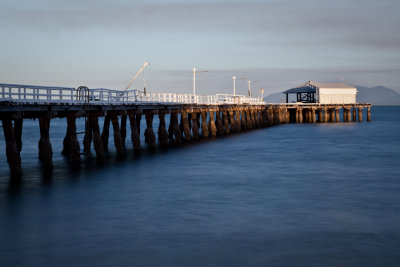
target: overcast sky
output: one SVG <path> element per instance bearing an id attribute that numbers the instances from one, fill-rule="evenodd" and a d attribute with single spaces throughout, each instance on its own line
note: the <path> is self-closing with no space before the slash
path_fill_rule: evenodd
<path id="1" fill-rule="evenodd" d="M 135 1 L 129 0 L 98 1 L 80 0 L 20 0 L 16 1 L 0 0 L 0 82 L 46 85 L 103 87 L 122 90 L 146 59 L 151 65 L 145 73 L 149 91 L 192 92 L 192 67 L 210 71 L 197 76 L 199 94 L 232 92 L 232 76 L 245 77 L 251 80 L 259 80 L 254 89 L 264 87 L 267 94 L 277 92 L 307 81 L 332 82 L 342 81 L 355 85 L 371 86 L 382 85 L 398 90 L 400 82 L 400 0 L 304 0 L 224 1 L 158 0 Z M 246 81 L 239 81 L 238 86 L 240 93 L 246 93 Z M 133 87 L 141 89 L 143 82 L 139 79 Z"/>

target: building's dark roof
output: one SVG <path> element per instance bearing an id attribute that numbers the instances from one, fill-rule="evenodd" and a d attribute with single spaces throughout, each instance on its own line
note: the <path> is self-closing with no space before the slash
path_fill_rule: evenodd
<path id="1" fill-rule="evenodd" d="M 336 89 L 334 88 L 341 89 L 356 89 L 355 87 L 348 85 L 344 83 L 320 83 L 312 81 L 308 81 L 294 88 L 287 90 L 283 92 L 284 94 L 293 93 L 316 93 L 316 88 L 323 88 Z"/>
<path id="2" fill-rule="evenodd" d="M 293 93 L 316 93 L 316 89 L 315 87 L 305 86 L 301 86 L 303 87 L 298 87 L 287 90 L 282 93 L 288 94 Z"/>

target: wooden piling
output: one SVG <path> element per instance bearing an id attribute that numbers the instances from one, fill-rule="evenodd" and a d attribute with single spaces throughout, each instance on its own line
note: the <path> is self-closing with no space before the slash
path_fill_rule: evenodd
<path id="1" fill-rule="evenodd" d="M 207 122 L 207 114 L 203 109 L 201 112 L 201 129 L 202 137 L 207 137 L 209 136 L 209 132 Z"/>
<path id="2" fill-rule="evenodd" d="M 236 132 L 240 132 L 241 130 L 241 122 L 240 118 L 241 112 L 239 108 L 236 108 L 235 111 L 235 118 Z"/>
<path id="3" fill-rule="evenodd" d="M 358 122 L 362 122 L 362 107 L 358 107 Z"/>
<path id="4" fill-rule="evenodd" d="M 351 122 L 352 121 L 351 114 L 351 108 L 349 107 L 347 108 L 347 112 L 346 119 L 347 117 L 347 122 Z"/>
<path id="5" fill-rule="evenodd" d="M 166 129 L 165 116 L 165 112 L 163 111 L 159 111 L 158 114 L 159 118 L 159 122 L 158 135 L 158 139 L 163 147 L 168 145 L 168 133 Z"/>
<path id="6" fill-rule="evenodd" d="M 76 120 L 75 113 L 69 113 L 67 116 L 67 122 L 69 130 L 69 140 L 68 144 L 69 148 L 68 147 L 69 154 L 71 161 L 74 166 L 78 166 L 81 164 L 80 151 L 80 146 L 79 142 L 77 138 L 76 127 Z"/>
<path id="7" fill-rule="evenodd" d="M 216 120 L 217 132 L 219 136 L 225 135 L 224 134 L 224 132 L 223 121 L 221 117 L 221 113 L 220 109 L 217 109 L 216 114 Z"/>
<path id="8" fill-rule="evenodd" d="M 126 130 L 127 118 L 127 114 L 122 114 L 121 117 L 121 127 L 120 125 L 121 140 L 124 148 L 125 148 L 126 132 L 127 132 Z"/>
<path id="9" fill-rule="evenodd" d="M 217 130 L 215 122 L 215 114 L 214 110 L 210 110 L 210 111 L 209 128 L 211 132 L 211 136 L 215 137 L 217 134 Z"/>
<path id="10" fill-rule="evenodd" d="M 22 133 L 23 123 L 23 119 L 20 115 L 19 118 L 15 119 L 14 122 L 14 134 L 16 142 L 17 148 L 20 152 L 22 149 Z"/>
<path id="11" fill-rule="evenodd" d="M 323 122 L 325 123 L 329 122 L 330 117 L 329 114 L 329 110 L 327 108 L 323 108 L 324 118 Z"/>
<path id="12" fill-rule="evenodd" d="M 231 107 L 228 111 L 229 118 L 229 122 L 230 132 L 236 132 L 236 122 L 235 118 L 234 111 Z"/>
<path id="13" fill-rule="evenodd" d="M 305 112 L 304 121 L 307 123 L 311 122 L 310 121 L 310 116 L 311 118 L 310 114 L 310 110 L 308 107 L 306 110 L 305 108 Z"/>
<path id="14" fill-rule="evenodd" d="M 193 138 L 194 140 L 198 140 L 199 138 L 199 134 L 198 121 L 198 117 L 196 112 L 192 112 L 191 114 L 192 124 L 192 128 Z"/>
<path id="15" fill-rule="evenodd" d="M 136 118 L 136 127 L 138 135 L 140 136 L 141 130 L 141 123 L 142 111 L 140 110 L 137 112 L 135 112 Z"/>
<path id="16" fill-rule="evenodd" d="M 83 143 L 84 147 L 84 151 L 85 157 L 90 157 L 90 155 L 91 143 L 93 138 L 92 134 L 92 130 L 89 119 L 87 117 L 85 120 L 85 133 Z"/>
<path id="17" fill-rule="evenodd" d="M 352 114 L 352 121 L 355 122 L 357 121 L 356 111 L 356 107 L 353 107 Z"/>
<path id="18" fill-rule="evenodd" d="M 291 120 L 293 120 L 290 122 L 297 123 L 299 122 L 298 113 L 298 107 L 295 107 L 297 108 L 293 110 L 292 116 Z"/>
<path id="19" fill-rule="evenodd" d="M 336 122 L 340 122 L 340 108 L 337 108 L 335 109 L 336 113 L 335 111 L 336 118 Z"/>
<path id="20" fill-rule="evenodd" d="M 186 141 L 190 141 L 191 139 L 191 132 L 188 121 L 188 115 L 186 111 L 182 109 L 181 116 L 183 127 L 185 139 Z"/>
<path id="21" fill-rule="evenodd" d="M 124 149 L 123 145 L 120 131 L 119 126 L 119 121 L 118 116 L 116 113 L 112 113 L 114 114 L 111 114 L 111 121 L 113 126 L 114 136 L 114 142 L 116 149 L 118 155 L 122 155 L 124 153 Z"/>
<path id="22" fill-rule="evenodd" d="M 290 123 L 291 122 L 291 118 L 289 109 L 287 108 L 285 109 L 286 115 L 286 123 Z"/>
<path id="23" fill-rule="evenodd" d="M 367 108 L 367 121 L 370 122 L 371 120 L 371 108 L 369 105 Z"/>
<path id="24" fill-rule="evenodd" d="M 311 108 L 311 111 L 312 123 L 316 123 L 316 115 L 315 108 Z"/>
<path id="25" fill-rule="evenodd" d="M 93 132 L 93 140 L 95 152 L 96 154 L 96 158 L 98 161 L 102 161 L 104 158 L 104 147 L 102 141 L 102 139 L 100 133 L 100 129 L 98 121 L 98 116 L 95 114 L 91 114 L 89 117 L 90 125 Z"/>
<path id="26" fill-rule="evenodd" d="M 9 118 L 4 118 L 2 119 L 3 129 L 6 145 L 6 149 L 7 163 L 8 161 L 11 177 L 16 178 L 20 178 L 22 173 L 21 170 L 21 160 L 20 153 L 17 146 L 15 138 L 14 131 L 11 119 Z"/>
<path id="27" fill-rule="evenodd" d="M 141 144 L 139 131 L 137 125 L 138 125 L 137 120 L 138 118 L 139 120 L 139 124 L 140 126 L 140 122 L 141 116 L 137 116 L 134 112 L 135 111 L 129 111 L 128 113 L 131 130 L 131 139 L 133 146 L 134 150 L 137 151 L 141 150 Z"/>
<path id="28" fill-rule="evenodd" d="M 40 138 L 38 146 L 39 152 L 39 158 L 42 162 L 44 168 L 48 169 L 52 169 L 53 167 L 52 157 L 53 153 L 49 135 L 50 121 L 50 115 L 46 114 L 39 117 L 40 134 Z"/>
<path id="29" fill-rule="evenodd" d="M 223 122 L 224 134 L 229 135 L 230 133 L 230 128 L 228 120 L 228 113 L 226 108 L 225 107 L 222 111 L 223 118 Z"/>
<path id="30" fill-rule="evenodd" d="M 101 135 L 103 147 L 106 152 L 108 149 L 109 130 L 110 122 L 110 116 L 108 115 L 107 114 L 104 118 L 103 130 Z"/>
<path id="31" fill-rule="evenodd" d="M 330 122 L 335 122 L 335 110 L 336 109 L 332 108 L 330 110 Z"/>
<path id="32" fill-rule="evenodd" d="M 318 108 L 318 123 L 322 123 L 323 121 L 323 113 L 321 108 Z"/>
<path id="33" fill-rule="evenodd" d="M 171 111 L 171 118 L 170 123 L 172 123 L 172 126 L 171 126 L 173 134 L 175 138 L 175 143 L 180 144 L 182 143 L 182 136 L 181 131 L 179 127 L 178 116 L 178 111 Z"/>
<path id="34" fill-rule="evenodd" d="M 145 139 L 145 141 L 148 145 L 150 149 L 154 149 L 156 144 L 156 138 L 153 129 L 153 122 L 154 114 L 152 110 L 147 110 L 146 112 L 145 110 L 146 128 L 144 133 Z"/>
<path id="35" fill-rule="evenodd" d="M 241 111 L 242 114 L 241 119 L 242 130 L 246 131 L 248 129 L 247 126 L 248 125 L 247 120 L 246 111 L 244 107 L 243 107 Z"/>

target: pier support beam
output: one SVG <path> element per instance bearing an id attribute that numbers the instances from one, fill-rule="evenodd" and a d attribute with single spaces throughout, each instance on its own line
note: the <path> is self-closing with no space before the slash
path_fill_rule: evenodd
<path id="1" fill-rule="evenodd" d="M 336 109 L 332 108 L 330 110 L 330 122 L 335 122 L 335 110 Z"/>
<path id="2" fill-rule="evenodd" d="M 212 110 L 210 110 L 210 111 L 209 128 L 211 132 L 211 136 L 215 137 L 217 134 L 217 130 L 215 122 L 215 112 Z"/>
<path id="3" fill-rule="evenodd" d="M 351 108 L 350 107 L 346 109 L 348 110 L 346 110 L 347 112 L 346 118 L 347 116 L 347 122 L 351 122 L 352 121 L 351 114 Z"/>
<path id="4" fill-rule="evenodd" d="M 209 132 L 207 122 L 207 113 L 204 111 L 202 111 L 201 114 L 201 129 L 202 135 L 203 137 L 207 137 L 209 136 Z"/>
<path id="5" fill-rule="evenodd" d="M 175 143 L 180 144 L 182 143 L 182 138 L 181 131 L 179 127 L 178 116 L 178 112 L 176 111 L 171 111 L 170 125 L 171 131 L 169 133 L 171 137 L 171 132 L 175 137 Z"/>
<path id="6" fill-rule="evenodd" d="M 307 109 L 306 109 L 303 107 L 299 107 L 300 111 L 299 109 L 299 121 L 302 123 L 306 123 L 307 121 Z"/>
<path id="7" fill-rule="evenodd" d="M 109 130 L 110 122 L 110 116 L 108 115 L 106 115 L 104 119 L 103 130 L 101 136 L 104 150 L 107 151 L 108 149 Z"/>
<path id="8" fill-rule="evenodd" d="M 369 105 L 367 108 L 367 121 L 370 122 L 371 120 L 371 108 Z"/>
<path id="9" fill-rule="evenodd" d="M 122 143 L 122 139 L 119 127 L 119 124 L 118 115 L 113 113 L 111 116 L 111 121 L 113 126 L 114 136 L 114 142 L 116 149 L 118 155 L 122 155 L 124 152 L 124 148 Z"/>
<path id="10" fill-rule="evenodd" d="M 14 120 L 14 134 L 16 142 L 17 148 L 20 152 L 22 149 L 22 133 L 23 123 L 23 119 L 24 118 L 20 117 Z"/>
<path id="11" fill-rule="evenodd" d="M 233 109 L 229 109 L 228 114 L 229 114 L 229 118 L 230 132 L 236 132 L 237 130 L 235 116 L 234 111 Z"/>
<path id="12" fill-rule="evenodd" d="M 236 128 L 236 132 L 240 132 L 241 130 L 241 124 L 240 115 L 241 113 L 239 108 L 236 108 L 235 113 L 235 120 Z"/>
<path id="13" fill-rule="evenodd" d="M 243 130 L 247 130 L 247 124 L 245 112 L 244 108 L 242 108 L 241 111 L 241 129 Z"/>
<path id="14" fill-rule="evenodd" d="M 337 123 L 340 122 L 340 108 L 336 108 L 335 110 L 336 112 L 335 113 L 336 117 L 336 121 Z"/>
<path id="15" fill-rule="evenodd" d="M 328 109 L 326 108 L 322 109 L 324 110 L 324 121 L 325 123 L 329 122 L 330 118 L 330 114 Z"/>
<path id="16" fill-rule="evenodd" d="M 250 108 L 248 108 L 250 107 L 246 108 L 246 115 L 247 129 L 250 130 L 253 128 L 253 123 L 251 115 Z"/>
<path id="17" fill-rule="evenodd" d="M 322 123 L 323 121 L 323 113 L 321 108 L 318 108 L 318 123 Z"/>
<path id="18" fill-rule="evenodd" d="M 199 135 L 198 120 L 198 114 L 196 112 L 192 112 L 191 114 L 192 122 L 192 128 L 193 138 L 194 140 L 198 140 L 199 139 Z"/>
<path id="19" fill-rule="evenodd" d="M 358 122 L 362 122 L 362 107 L 358 107 Z"/>
<path id="20" fill-rule="evenodd" d="M 67 116 L 67 122 L 69 130 L 69 138 L 68 147 L 69 154 L 71 161 L 74 166 L 80 166 L 81 162 L 80 153 L 80 145 L 77 138 L 76 127 L 76 118 L 74 113 L 69 113 Z"/>
<path id="21" fill-rule="evenodd" d="M 158 139 L 163 147 L 168 145 L 168 133 L 166 129 L 165 116 L 165 112 L 163 111 L 159 111 L 158 114 L 159 118 L 159 122 L 158 135 Z"/>
<path id="22" fill-rule="evenodd" d="M 11 119 L 7 118 L 2 118 L 3 129 L 6 145 L 6 150 L 7 162 L 8 162 L 11 175 L 11 177 L 16 178 L 20 178 L 21 176 L 21 162 L 20 153 L 17 146 L 15 138 L 14 131 Z"/>
<path id="23" fill-rule="evenodd" d="M 127 116 L 128 115 L 124 114 L 122 115 L 121 116 L 121 125 L 120 127 L 121 139 L 123 147 L 125 148 L 126 132 L 127 134 L 126 128 L 127 120 Z"/>
<path id="24" fill-rule="evenodd" d="M 223 120 L 224 134 L 229 135 L 230 133 L 230 128 L 228 120 L 228 113 L 225 107 L 222 112 L 223 116 Z"/>
<path id="25" fill-rule="evenodd" d="M 294 119 L 295 123 L 299 123 L 299 115 L 300 111 L 299 107 L 296 107 L 295 114 L 295 121 Z"/>
<path id="26" fill-rule="evenodd" d="M 153 111 L 145 111 L 146 126 L 147 126 L 145 131 L 144 134 L 145 138 L 145 142 L 148 144 L 150 149 L 155 149 L 156 139 L 153 129 L 153 121 L 154 115 Z"/>
<path id="27" fill-rule="evenodd" d="M 102 141 L 102 139 L 100 133 L 100 129 L 98 121 L 98 116 L 96 115 L 91 115 L 89 116 L 90 126 L 91 130 L 92 128 L 93 134 L 93 139 L 94 147 L 96 154 L 96 159 L 99 161 L 103 161 L 104 157 L 104 147 Z"/>
<path id="28" fill-rule="evenodd" d="M 188 117 L 188 113 L 186 111 L 182 110 L 181 115 L 181 120 L 183 127 L 184 134 L 185 138 L 185 141 L 191 141 L 191 131 L 189 126 Z"/>
<path id="29" fill-rule="evenodd" d="M 87 118 L 86 117 L 85 124 L 85 133 L 83 142 L 84 148 L 85 157 L 90 157 L 90 155 L 91 143 L 93 138 L 92 134 L 92 130 L 89 119 Z"/>
<path id="30" fill-rule="evenodd" d="M 357 120 L 356 111 L 356 107 L 353 107 L 352 114 L 352 118 L 353 122 L 356 122 Z"/>
<path id="31" fill-rule="evenodd" d="M 135 151 L 140 151 L 141 149 L 140 135 L 139 132 L 137 124 L 138 125 L 137 119 L 138 121 L 139 119 L 139 126 L 140 124 L 141 116 L 137 116 L 133 111 L 129 111 L 128 113 L 131 130 L 131 140 Z"/>
<path id="32" fill-rule="evenodd" d="M 291 121 L 290 112 L 288 108 L 285 109 L 286 117 L 286 123 L 290 123 Z"/>
<path id="33" fill-rule="evenodd" d="M 50 116 L 47 114 L 39 117 L 40 133 L 40 138 L 38 146 L 39 152 L 39 158 L 42 162 L 45 169 L 52 169 L 53 167 L 52 157 L 53 153 L 49 135 L 50 121 Z"/>
<path id="34" fill-rule="evenodd" d="M 221 117 L 221 113 L 220 109 L 217 109 L 216 114 L 216 118 L 217 132 L 219 136 L 220 136 L 224 135 L 224 131 L 223 122 Z"/>
<path id="35" fill-rule="evenodd" d="M 316 117 L 315 108 L 311 108 L 311 113 L 312 123 L 316 123 Z"/>

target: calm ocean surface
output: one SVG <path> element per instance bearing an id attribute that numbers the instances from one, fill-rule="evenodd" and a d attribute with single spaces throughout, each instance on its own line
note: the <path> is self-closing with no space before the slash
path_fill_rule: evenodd
<path id="1" fill-rule="evenodd" d="M 0 266 L 266 266 L 400 266 L 400 107 L 372 107 L 372 123 L 287 124 L 233 135 L 185 146 L 134 156 L 129 138 L 125 147 L 129 149 L 125 158 L 118 161 L 112 148 L 104 165 L 98 166 L 93 160 L 84 164 L 80 171 L 72 171 L 60 153 L 66 125 L 65 120 L 53 119 L 51 123 L 51 141 L 53 146 L 55 167 L 52 179 L 44 178 L 37 157 L 38 121 L 24 121 L 22 158 L 24 178 L 19 185 L 10 185 L 3 133 L 0 127 Z M 109 147 L 113 147 L 111 132 Z"/>

